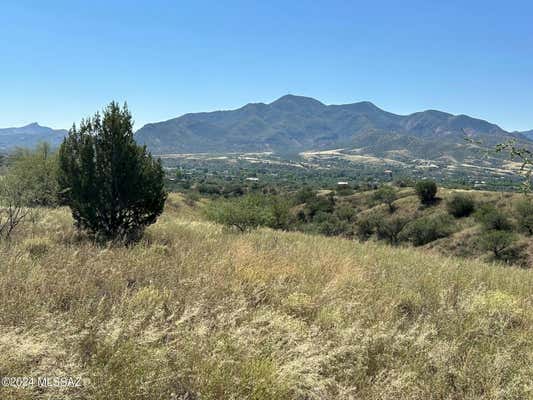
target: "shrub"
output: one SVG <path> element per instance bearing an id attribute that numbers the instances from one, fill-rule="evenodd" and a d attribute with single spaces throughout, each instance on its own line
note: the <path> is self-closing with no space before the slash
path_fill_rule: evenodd
<path id="1" fill-rule="evenodd" d="M 374 202 L 386 204 L 388 207 L 390 212 L 394 212 L 394 206 L 393 204 L 397 197 L 396 191 L 391 186 L 385 185 L 381 187 L 373 194 L 372 198 Z"/>
<path id="2" fill-rule="evenodd" d="M 28 193 L 22 181 L 18 180 L 16 176 L 12 175 L 7 175 L 9 176 L 0 177 L 0 239 L 9 239 L 15 230 L 24 220 L 30 216 L 32 210 L 25 206 L 28 204 Z"/>
<path id="3" fill-rule="evenodd" d="M 315 198 L 316 198 L 316 192 L 314 191 L 309 187 L 303 187 L 295 194 L 294 198 L 295 204 L 301 204 L 306 203 Z"/>
<path id="4" fill-rule="evenodd" d="M 525 200 L 520 201 L 515 204 L 515 211 L 519 227 L 530 236 L 533 235 L 533 202 L 523 199 Z"/>
<path id="5" fill-rule="evenodd" d="M 368 240 L 375 230 L 375 222 L 373 218 L 367 215 L 362 215 L 357 219 L 356 224 L 356 234 L 360 240 Z"/>
<path id="6" fill-rule="evenodd" d="M 335 189 L 336 194 L 339 196 L 349 196 L 353 194 L 354 192 L 353 188 L 349 186 L 340 186 Z"/>
<path id="7" fill-rule="evenodd" d="M 316 214 L 320 213 L 333 213 L 335 209 L 335 201 L 334 197 L 331 193 L 326 196 L 316 196 L 309 198 L 305 206 L 304 211 L 305 216 L 307 221 L 311 222 Z"/>
<path id="8" fill-rule="evenodd" d="M 49 207 L 58 206 L 59 201 L 57 176 L 58 168 L 57 155 L 51 149 L 49 143 L 40 143 L 34 150 L 24 149 L 18 149 L 11 157 L 11 164 L 8 171 L 9 174 L 14 176 L 22 185 L 26 194 L 26 205 L 32 207 L 40 206 Z"/>
<path id="9" fill-rule="evenodd" d="M 450 235 L 453 230 L 451 218 L 447 215 L 440 214 L 419 218 L 409 223 L 402 232 L 402 238 L 410 241 L 416 246 L 420 246 Z"/>
<path id="10" fill-rule="evenodd" d="M 290 204 L 288 200 L 283 197 L 277 195 L 268 197 L 267 207 L 269 208 L 271 215 L 267 222 L 267 226 L 268 226 L 274 229 L 278 229 L 287 230 L 290 226 L 293 219 L 292 215 L 290 211 Z"/>
<path id="11" fill-rule="evenodd" d="M 485 230 L 491 230 L 508 231 L 512 230 L 512 225 L 508 218 L 504 213 L 504 212 L 496 208 L 490 204 L 485 204 L 479 208 L 475 216 L 478 222 L 482 224 Z"/>
<path id="12" fill-rule="evenodd" d="M 268 223 L 270 216 L 266 208 L 266 204 L 262 196 L 255 194 L 249 194 L 236 199 L 226 200 L 220 200 L 210 203 L 205 213 L 209 219 L 220 224 L 236 228 L 242 232 L 249 230 Z"/>
<path id="13" fill-rule="evenodd" d="M 349 222 L 351 223 L 355 221 L 356 217 L 356 211 L 354 208 L 347 205 L 341 205 L 335 209 L 334 214 L 337 218 L 343 221 Z"/>
<path id="14" fill-rule="evenodd" d="M 482 249 L 492 252 L 495 258 L 500 259 L 505 258 L 505 251 L 508 250 L 515 241 L 515 236 L 510 232 L 498 230 L 490 230 L 484 232 L 480 237 L 480 242 Z"/>
<path id="15" fill-rule="evenodd" d="M 73 127 L 63 142 L 59 152 L 59 185 L 64 201 L 70 208 L 77 227 L 95 235 L 100 240 L 118 240 L 128 242 L 138 239 L 146 226 L 154 223 L 163 210 L 166 197 L 164 189 L 164 174 L 160 160 L 155 161 L 145 148 L 136 144 L 133 135 L 133 124 L 131 115 L 126 106 L 122 110 L 118 104 L 113 102 L 104 110 L 102 118 L 98 113 L 92 118 L 82 121 L 80 128 Z"/>
<path id="16" fill-rule="evenodd" d="M 196 189 L 199 193 L 207 196 L 211 195 L 216 196 L 220 195 L 222 193 L 222 189 L 218 184 L 214 183 L 202 183 L 197 185 Z"/>
<path id="17" fill-rule="evenodd" d="M 472 214 L 475 209 L 475 203 L 473 199 L 469 196 L 462 194 L 454 194 L 451 199 L 447 203 L 447 209 L 450 214 L 457 218 L 467 217 Z"/>
<path id="18" fill-rule="evenodd" d="M 185 194 L 184 199 L 185 204 L 186 204 L 189 206 L 193 207 L 200 199 L 201 198 L 198 192 L 194 191 L 190 191 Z"/>
<path id="19" fill-rule="evenodd" d="M 430 204 L 435 201 L 436 197 L 437 190 L 437 186 L 435 182 L 431 180 L 423 180 L 417 182 L 415 188 L 417 194 L 422 204 Z"/>
<path id="20" fill-rule="evenodd" d="M 376 217 L 375 222 L 375 226 L 376 232 L 378 239 L 385 240 L 390 244 L 397 244 L 401 239 L 401 233 L 409 221 L 408 217 L 396 216 L 392 216 L 388 217 Z"/>
<path id="21" fill-rule="evenodd" d="M 318 233 L 328 236 L 351 236 L 353 233 L 353 229 L 351 224 L 346 221 L 340 220 L 336 215 L 320 212 L 315 217 L 313 222 L 316 226 Z"/>

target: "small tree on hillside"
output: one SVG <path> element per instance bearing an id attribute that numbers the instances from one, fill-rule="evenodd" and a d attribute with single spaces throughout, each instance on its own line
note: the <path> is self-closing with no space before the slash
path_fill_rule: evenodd
<path id="1" fill-rule="evenodd" d="M 213 221 L 224 225 L 238 229 L 241 233 L 261 226 L 269 226 L 277 224 L 280 221 L 275 221 L 270 202 L 266 197 L 258 194 L 249 194 L 238 198 L 213 201 L 208 207 L 206 211 L 208 218 Z"/>
<path id="2" fill-rule="evenodd" d="M 431 180 L 423 180 L 416 183 L 415 189 L 418 196 L 422 204 L 427 205 L 432 203 L 435 201 L 437 190 L 437 186 L 435 182 Z"/>
<path id="3" fill-rule="evenodd" d="M 515 240 L 515 236 L 512 232 L 497 230 L 489 230 L 482 233 L 480 237 L 480 242 L 481 246 L 484 250 L 492 252 L 494 258 L 499 259 L 504 258 L 504 252 L 510 248 L 514 244 Z"/>
<path id="4" fill-rule="evenodd" d="M 79 130 L 74 126 L 65 139 L 59 151 L 59 186 L 64 201 L 71 209 L 77 228 L 89 231 L 101 240 L 122 240 L 128 242 L 139 238 L 146 226 L 153 223 L 162 212 L 166 197 L 163 185 L 164 174 L 160 161 L 155 161 L 145 148 L 139 146 L 134 142 L 132 117 L 126 105 L 122 108 L 113 101 L 104 111 L 102 117 L 98 113 L 92 118 L 82 121 Z"/>
<path id="5" fill-rule="evenodd" d="M 517 218 L 517 222 L 520 228 L 530 236 L 533 236 L 533 202 L 529 200 L 525 199 L 516 203 L 515 210 Z"/>
<path id="6" fill-rule="evenodd" d="M 511 231 L 513 227 L 511 222 L 505 213 L 491 204 L 483 204 L 478 210 L 475 215 L 476 220 L 481 223 L 485 230 Z"/>
<path id="7" fill-rule="evenodd" d="M 34 149 L 17 149 L 10 158 L 10 165 L 8 170 L 8 174 L 18 181 L 25 192 L 26 206 L 34 207 L 38 206 L 51 207 L 58 205 L 58 185 L 57 172 L 58 168 L 57 155 L 51 148 L 48 143 L 41 143 Z"/>
<path id="8" fill-rule="evenodd" d="M 453 195 L 451 199 L 447 203 L 447 209 L 450 214 L 457 218 L 468 217 L 475 209 L 475 203 L 473 199 L 469 196 L 462 194 L 458 193 Z"/>
<path id="9" fill-rule="evenodd" d="M 28 193 L 25 189 L 24 184 L 13 175 L 11 174 L 6 176 L 0 177 L 0 240 L 4 239 L 9 239 L 15 230 L 31 213 L 31 209 L 25 206 L 28 204 Z"/>
<path id="10" fill-rule="evenodd" d="M 395 208 L 393 203 L 397 199 L 397 195 L 395 189 L 388 185 L 384 185 L 375 192 L 372 197 L 375 202 L 386 204 L 388 207 L 390 213 L 394 212 Z"/>
<path id="11" fill-rule="evenodd" d="M 401 232 L 406 226 L 409 222 L 409 218 L 401 216 L 394 216 L 394 214 L 389 217 L 385 217 L 381 218 L 377 217 L 375 219 L 376 232 L 378 239 L 385 240 L 390 244 L 394 245 L 399 243 L 402 237 Z"/>

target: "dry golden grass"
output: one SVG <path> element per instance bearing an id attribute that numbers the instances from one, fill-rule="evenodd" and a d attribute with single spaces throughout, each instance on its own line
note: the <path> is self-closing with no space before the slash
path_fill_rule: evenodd
<path id="1" fill-rule="evenodd" d="M 529 271 L 440 256 L 433 252 L 263 229 L 240 235 L 195 218 L 194 211 L 182 203 L 180 196 L 171 196 L 163 217 L 147 231 L 145 239 L 133 248 L 101 248 L 76 235 L 66 210 L 45 210 L 14 237 L 14 243 L 0 246 L 0 376 L 82 376 L 83 387 L 67 389 L 34 389 L 0 388 L 0 399 L 421 399 L 533 399 L 533 275 Z"/>

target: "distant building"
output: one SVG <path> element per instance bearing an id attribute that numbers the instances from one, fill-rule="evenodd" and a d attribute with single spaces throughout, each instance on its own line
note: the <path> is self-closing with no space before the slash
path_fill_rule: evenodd
<path id="1" fill-rule="evenodd" d="M 248 181 L 252 181 L 255 182 L 259 181 L 259 178 L 255 177 L 249 177 L 244 180 Z"/>
<path id="2" fill-rule="evenodd" d="M 337 185 L 340 186 L 348 186 L 349 184 L 348 182 L 344 181 L 341 181 L 337 182 Z"/>

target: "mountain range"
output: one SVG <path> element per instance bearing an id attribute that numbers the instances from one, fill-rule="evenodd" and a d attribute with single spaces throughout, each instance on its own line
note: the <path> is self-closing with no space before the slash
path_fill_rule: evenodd
<path id="1" fill-rule="evenodd" d="M 404 161 L 422 159 L 458 162 L 471 161 L 487 155 L 485 149 L 511 139 L 533 146 L 533 131 L 521 132 L 508 132 L 493 123 L 463 115 L 454 115 L 440 111 L 429 110 L 408 115 L 398 115 L 381 109 L 369 101 L 340 105 L 326 105 L 314 98 L 291 95 L 286 95 L 270 103 L 251 103 L 235 110 L 194 113 L 187 114 L 167 121 L 146 124 L 134 134 L 138 143 L 145 144 L 155 155 L 183 153 L 273 152 L 280 154 L 293 154 L 301 152 L 340 149 L 352 154 L 367 155 Z M 50 142 L 54 146 L 58 146 L 68 131 L 60 129 L 52 129 L 33 123 L 24 127 L 0 129 L 0 151 L 20 146 L 31 147 L 42 141 Z"/>
<path id="2" fill-rule="evenodd" d="M 59 145 L 67 133 L 67 130 L 50 128 L 41 126 L 37 123 L 32 123 L 22 127 L 0 129 L 0 150 L 8 150 L 17 147 L 33 147 L 40 142 L 48 142 L 54 147 Z"/>
<path id="3" fill-rule="evenodd" d="M 362 154 L 399 159 L 420 158 L 429 159 L 450 158 L 460 161 L 472 157 L 473 152 L 479 151 L 478 141 L 489 146 L 511 139 L 532 143 L 523 134 L 507 132 L 493 123 L 463 115 L 454 115 L 440 111 L 430 110 L 407 115 L 397 115 L 381 109 L 368 101 L 341 105 L 326 105 L 313 98 L 291 95 L 286 95 L 269 104 L 252 103 L 235 110 L 186 114 L 167 121 L 147 124 L 137 131 L 135 137 L 138 142 L 146 144 L 154 154 L 214 152 L 257 152 L 294 153 L 313 150 L 346 149 Z"/>
<path id="4" fill-rule="evenodd" d="M 529 130 L 529 131 L 520 132 L 521 134 L 529 139 L 532 139 L 533 141 L 533 130 Z"/>

